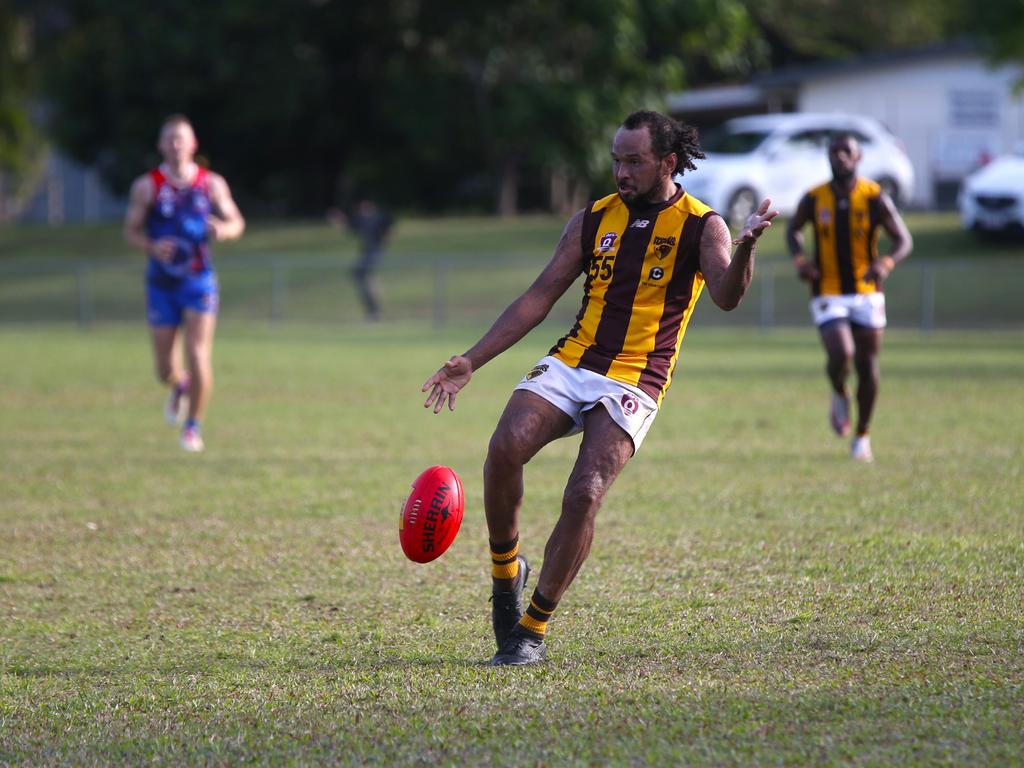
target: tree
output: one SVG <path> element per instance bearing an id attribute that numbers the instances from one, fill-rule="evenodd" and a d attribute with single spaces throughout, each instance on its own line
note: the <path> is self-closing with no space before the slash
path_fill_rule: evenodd
<path id="1" fill-rule="evenodd" d="M 120 188 L 155 158 L 154 137 L 163 114 L 181 110 L 194 118 L 203 153 L 227 176 L 251 211 L 317 211 L 336 196 L 372 190 L 398 204 L 438 207 L 501 199 L 507 209 L 524 179 L 546 180 L 553 172 L 572 168 L 577 181 L 585 182 L 601 168 L 612 128 L 631 109 L 656 103 L 686 82 L 686 68 L 740 72 L 747 65 L 752 30 L 741 0 L 529 0 L 467 4 L 456 0 L 386 0 L 359 2 L 267 0 L 256 10 L 245 0 L 212 3 L 189 0 L 151 6 L 108 0 L 50 0 L 65 8 L 66 22 L 50 39 L 46 83 L 55 109 L 51 129 L 56 139 L 81 161 L 99 164 L 104 175 Z"/>
<path id="2" fill-rule="evenodd" d="M 847 0 L 746 0 L 746 6 L 767 42 L 772 67 L 776 67 L 821 60 L 842 58 L 865 53 L 912 47 L 942 41 L 955 29 L 953 4 L 962 0 L 905 0 L 896 4 L 886 0 L 860 0 L 854 4 Z"/>
<path id="3" fill-rule="evenodd" d="M 972 35 L 983 43 L 994 60 L 1000 62 L 1013 62 L 1024 63 L 1024 4 L 1018 0 L 988 0 L 984 3 L 968 2 L 964 0 L 955 0 L 956 22 L 962 32 Z M 1024 75 L 1020 84 L 1024 88 Z"/>
<path id="4" fill-rule="evenodd" d="M 30 177 L 40 161 L 43 144 L 40 136 L 33 130 L 29 116 L 30 103 L 29 98 L 33 49 L 33 37 L 30 17 L 10 2 L 0 0 L 0 222 L 15 214 L 24 197 Z"/>

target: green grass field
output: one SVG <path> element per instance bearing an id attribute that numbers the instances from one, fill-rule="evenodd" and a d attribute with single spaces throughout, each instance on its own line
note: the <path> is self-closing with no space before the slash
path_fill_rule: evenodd
<path id="1" fill-rule="evenodd" d="M 152 380 L 145 329 L 134 325 L 0 327 L 0 761 L 0 765 L 266 764 L 497 765 L 1011 765 L 1024 763 L 1024 397 L 1024 347 L 1020 333 L 889 333 L 883 355 L 883 388 L 874 431 L 875 465 L 854 465 L 826 425 L 827 391 L 813 330 L 760 333 L 708 327 L 717 310 L 704 298 L 688 333 L 677 378 L 646 444 L 612 490 L 601 513 L 593 553 L 551 623 L 548 663 L 529 669 L 491 669 L 488 562 L 479 477 L 487 440 L 511 387 L 565 328 L 549 324 L 477 374 L 453 415 L 424 412 L 418 387 L 446 356 L 463 349 L 484 328 L 463 326 L 436 332 L 422 324 L 256 327 L 225 317 L 216 348 L 218 388 L 206 425 L 207 453 L 185 456 L 161 416 L 163 394 Z M 465 479 L 468 511 L 459 538 L 440 561 L 418 566 L 403 559 L 397 540 L 398 513 L 412 477 L 432 462 L 451 464 Z M 538 566 L 579 439 L 552 444 L 528 466 L 522 549 Z"/>

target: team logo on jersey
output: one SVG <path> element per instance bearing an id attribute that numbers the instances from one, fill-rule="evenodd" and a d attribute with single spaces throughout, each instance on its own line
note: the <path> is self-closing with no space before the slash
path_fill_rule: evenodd
<path id="1" fill-rule="evenodd" d="M 623 410 L 627 415 L 632 416 L 636 414 L 639 409 L 640 404 L 638 398 L 631 394 L 627 393 L 622 395 L 620 400 L 620 404 Z"/>
<path id="2" fill-rule="evenodd" d="M 661 280 L 664 276 L 664 271 L 662 267 L 656 266 L 651 268 L 649 275 L 649 280 Z"/>
<path id="3" fill-rule="evenodd" d="M 659 259 L 664 259 L 670 254 L 672 249 L 676 246 L 676 239 L 673 235 L 666 237 L 655 237 L 653 244 Z"/>
<path id="4" fill-rule="evenodd" d="M 823 209 L 819 211 L 818 218 L 819 222 L 823 225 L 828 225 L 831 221 L 832 218 L 830 209 Z"/>
<path id="5" fill-rule="evenodd" d="M 612 250 L 615 246 L 616 241 L 618 237 L 618 233 L 614 232 L 609 232 L 602 236 L 599 242 L 599 252 L 604 253 Z"/>
<path id="6" fill-rule="evenodd" d="M 549 366 L 546 364 L 541 364 L 536 366 L 525 376 L 525 380 L 530 381 L 540 376 L 548 370 Z"/>
<path id="7" fill-rule="evenodd" d="M 633 222 L 630 226 L 632 228 L 637 228 L 642 229 L 648 227 L 651 221 L 647 219 L 638 219 Z"/>
<path id="8" fill-rule="evenodd" d="M 165 186 L 160 189 L 157 198 L 157 204 L 163 217 L 168 218 L 173 217 L 174 211 L 175 195 L 169 187 Z"/>

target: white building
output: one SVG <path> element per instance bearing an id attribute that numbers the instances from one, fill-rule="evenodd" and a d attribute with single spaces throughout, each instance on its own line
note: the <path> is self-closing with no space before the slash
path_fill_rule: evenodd
<path id="1" fill-rule="evenodd" d="M 754 78 L 743 86 L 725 86 L 682 93 L 668 100 L 671 113 L 704 129 L 736 115 L 786 111 L 826 112 L 839 111 L 859 113 L 880 119 L 902 140 L 916 171 L 917 184 L 911 204 L 917 207 L 944 207 L 953 204 L 961 178 L 988 159 L 1024 145 L 1024 92 L 1014 87 L 1024 79 L 1024 68 L 1011 66 L 990 67 L 984 57 L 965 44 L 950 44 L 922 49 L 876 55 L 845 62 L 833 62 L 783 70 Z"/>

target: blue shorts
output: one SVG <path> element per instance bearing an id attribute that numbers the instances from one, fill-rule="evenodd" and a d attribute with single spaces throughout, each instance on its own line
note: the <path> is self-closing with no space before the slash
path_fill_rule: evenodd
<path id="1" fill-rule="evenodd" d="M 167 282 L 150 278 L 146 280 L 147 308 L 147 320 L 150 326 L 179 326 L 182 322 L 184 310 L 216 314 L 219 306 L 219 289 L 216 274 L 211 271 L 203 274 L 187 277 L 179 281 Z"/>

